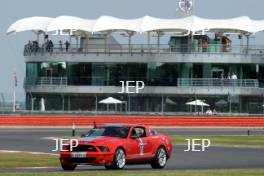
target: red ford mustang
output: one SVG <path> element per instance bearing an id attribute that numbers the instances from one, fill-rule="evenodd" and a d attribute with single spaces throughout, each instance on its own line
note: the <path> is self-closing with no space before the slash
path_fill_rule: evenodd
<path id="1" fill-rule="evenodd" d="M 72 147 L 72 151 L 70 151 L 70 143 L 62 148 L 67 151 L 60 151 L 60 159 L 61 165 L 64 170 L 74 170 L 77 165 L 84 165 L 105 166 L 106 169 L 122 169 L 127 164 L 151 164 L 152 168 L 160 169 L 165 167 L 167 161 L 170 157 L 172 152 L 172 141 L 170 136 L 160 134 L 156 131 L 141 125 L 131 125 L 126 124 L 122 125 L 114 125 L 100 126 L 90 130 L 87 134 L 82 136 L 79 140 L 77 147 Z"/>

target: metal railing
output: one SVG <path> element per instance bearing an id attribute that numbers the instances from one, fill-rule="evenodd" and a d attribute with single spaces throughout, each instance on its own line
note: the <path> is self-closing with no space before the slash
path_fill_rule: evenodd
<path id="1" fill-rule="evenodd" d="M 177 45 L 177 46 L 166 44 L 156 45 L 158 44 L 133 44 L 129 45 L 123 44 L 113 44 L 109 45 L 99 44 L 77 45 L 72 44 L 67 50 L 65 46 L 55 45 L 51 48 L 43 47 L 45 46 L 32 48 L 25 44 L 24 51 L 24 55 L 27 56 L 31 55 L 56 54 L 86 54 L 90 53 L 101 54 L 140 54 L 142 55 L 151 53 L 152 54 L 163 54 L 186 53 L 212 53 L 218 54 L 216 53 L 246 54 L 256 54 L 260 55 L 264 54 L 264 46 L 260 46 L 252 45 L 248 46 L 236 45 L 231 46 L 219 44 L 208 44 L 205 48 L 200 45 Z"/>
<path id="2" fill-rule="evenodd" d="M 177 85 L 170 85 L 173 87 L 236 87 L 255 88 L 259 88 L 259 81 L 256 79 L 236 79 L 238 80 L 230 79 L 223 79 L 203 78 L 179 78 L 177 81 Z M 35 78 L 27 77 L 29 78 L 25 78 L 24 85 L 25 87 L 30 86 L 63 86 L 72 85 L 79 86 L 83 85 L 88 86 L 121 86 L 120 82 L 115 82 L 115 84 L 105 84 L 107 83 L 99 84 L 94 82 L 90 80 L 89 79 L 89 84 L 79 84 L 82 82 L 69 81 L 67 77 L 39 77 Z M 170 86 L 168 85 L 157 85 L 147 81 L 145 84 L 147 86 Z"/>
<path id="3" fill-rule="evenodd" d="M 206 87 L 237 87 L 254 88 L 258 88 L 259 86 L 259 81 L 256 79 L 217 79 L 210 78 L 206 79 L 194 78 L 191 79 L 187 78 L 180 78 L 182 79 L 178 79 L 178 86 L 181 87 Z"/>
<path id="4" fill-rule="evenodd" d="M 66 86 L 68 84 L 68 80 L 67 77 L 33 77 L 35 78 L 31 77 L 26 77 L 24 81 L 24 85 L 25 87 L 30 86 Z"/>

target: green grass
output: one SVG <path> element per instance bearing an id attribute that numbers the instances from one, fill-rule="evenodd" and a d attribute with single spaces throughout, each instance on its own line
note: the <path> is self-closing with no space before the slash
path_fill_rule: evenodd
<path id="1" fill-rule="evenodd" d="M 38 154 L 20 153 L 0 153 L 0 169 L 4 169 L 20 167 L 55 167 L 59 166 L 59 161 L 58 156 L 54 156 L 45 154 Z"/>
<path id="2" fill-rule="evenodd" d="M 142 176 L 200 176 L 257 176 L 264 176 L 264 169 L 246 169 L 226 170 L 220 169 L 222 170 L 194 170 L 190 171 L 186 170 L 172 170 L 174 171 L 161 170 L 137 171 L 133 170 L 133 171 L 126 170 L 116 171 L 109 171 L 105 170 L 97 171 L 91 170 L 93 171 L 84 171 L 78 172 L 78 167 L 77 170 L 73 172 L 65 172 L 43 173 L 28 173 L 18 172 L 10 173 L 12 172 L 6 173 L 1 173 L 0 176 L 72 176 L 70 175 L 79 176 L 135 176 L 133 175 Z M 21 167 L 59 167 L 59 163 L 58 156 L 55 156 L 43 154 L 16 153 L 0 153 L 0 169 L 9 169 Z"/>
<path id="3" fill-rule="evenodd" d="M 1 173 L 1 176 L 73 176 L 71 175 L 78 176 L 136 176 L 134 175 L 141 176 L 263 176 L 264 174 L 264 169 L 241 169 L 239 170 L 212 170 L 192 171 L 165 171 L 167 170 L 159 171 L 152 171 L 154 170 L 146 171 L 103 171 L 71 172 L 51 173 L 13 173 L 5 174 Z"/>
<path id="4" fill-rule="evenodd" d="M 264 136 L 179 136 L 175 135 L 177 136 L 173 136 L 173 143 L 176 144 L 187 144 L 186 138 L 187 139 L 210 139 L 211 143 L 211 146 L 226 146 L 235 147 L 233 146 L 239 147 L 243 147 L 260 148 L 264 148 Z"/>

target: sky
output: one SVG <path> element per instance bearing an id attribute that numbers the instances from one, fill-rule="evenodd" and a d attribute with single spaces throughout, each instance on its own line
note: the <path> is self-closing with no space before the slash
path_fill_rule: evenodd
<path id="1" fill-rule="evenodd" d="M 103 15 L 108 15 L 123 18 L 137 18 L 146 15 L 162 18 L 175 18 L 177 15 L 176 11 L 178 0 L 72 0 L 74 1 L 66 0 L 8 0 L 4 1 L 1 1 L 0 12 L 0 60 L 0 93 L 4 94 L 7 100 L 11 100 L 14 84 L 14 72 L 17 72 L 18 82 L 18 86 L 16 89 L 18 100 L 24 100 L 24 95 L 23 82 L 25 75 L 25 67 L 24 58 L 22 53 L 24 45 L 28 40 L 34 40 L 36 36 L 29 32 L 25 32 L 7 36 L 5 32 L 10 25 L 17 20 L 22 18 L 34 16 L 43 16 L 54 17 L 62 15 L 77 16 L 84 18 L 88 18 L 92 19 L 97 18 Z M 195 0 L 195 15 L 207 18 L 229 18 L 241 16 L 248 16 L 254 19 L 264 19 L 264 13 L 263 9 L 264 5 L 264 0 Z M 263 44 L 264 38 L 264 34 L 258 34 L 250 41 L 255 44 Z"/>

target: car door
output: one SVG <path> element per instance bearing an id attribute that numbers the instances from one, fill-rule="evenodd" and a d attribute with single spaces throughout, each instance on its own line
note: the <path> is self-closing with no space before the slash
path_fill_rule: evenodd
<path id="1" fill-rule="evenodd" d="M 130 133 L 127 139 L 127 144 L 126 142 L 127 149 L 126 154 L 127 152 L 127 158 L 128 160 L 132 160 L 136 158 L 137 158 L 138 155 L 140 151 L 138 144 L 139 144 L 137 139 L 136 137 L 132 137 L 136 135 L 136 132 L 134 128 L 132 128 Z"/>
<path id="2" fill-rule="evenodd" d="M 149 136 L 147 136 L 146 129 L 143 127 L 134 127 L 131 132 L 128 141 L 129 144 L 127 154 L 127 158 L 132 160 L 135 159 L 140 159 L 149 158 L 152 150 L 151 140 Z"/>
<path id="3" fill-rule="evenodd" d="M 141 143 L 143 143 L 144 147 L 144 157 L 147 158 L 152 157 L 152 152 L 153 154 L 152 150 L 153 152 L 154 142 L 153 137 L 150 135 L 146 128 L 143 127 L 144 131 L 145 131 L 143 136 L 140 139 L 139 137 L 140 143 L 140 145 L 142 145 Z"/>

